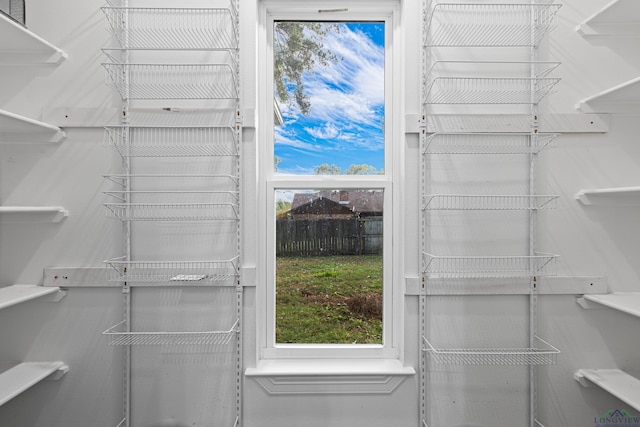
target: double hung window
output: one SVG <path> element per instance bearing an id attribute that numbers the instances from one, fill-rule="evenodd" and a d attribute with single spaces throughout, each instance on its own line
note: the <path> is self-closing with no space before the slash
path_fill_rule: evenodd
<path id="1" fill-rule="evenodd" d="M 263 129 L 258 138 L 258 188 L 259 230 L 264 230 L 258 249 L 259 258 L 258 277 L 266 278 L 258 293 L 258 330 L 261 358 L 396 358 L 399 294 L 397 290 L 399 255 L 394 248 L 400 197 L 397 104 L 393 80 L 393 52 L 394 2 L 367 8 L 346 4 L 344 9 L 324 9 L 317 2 L 276 3 L 264 2 L 264 75 L 259 77 L 261 113 Z"/>

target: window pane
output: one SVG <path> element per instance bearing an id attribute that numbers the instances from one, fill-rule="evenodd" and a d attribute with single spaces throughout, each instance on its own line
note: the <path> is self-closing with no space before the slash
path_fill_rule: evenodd
<path id="1" fill-rule="evenodd" d="M 274 168 L 277 173 L 303 175 L 326 174 L 378 174 L 384 172 L 384 57 L 385 53 L 384 22 L 349 22 L 337 23 L 277 21 L 274 25 Z"/>
<path id="2" fill-rule="evenodd" d="M 313 190 L 276 190 L 276 343 L 313 344 L 382 344 L 383 234 L 383 190 Z"/>

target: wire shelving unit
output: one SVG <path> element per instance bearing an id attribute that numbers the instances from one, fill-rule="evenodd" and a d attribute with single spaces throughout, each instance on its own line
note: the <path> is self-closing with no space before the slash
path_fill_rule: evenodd
<path id="1" fill-rule="evenodd" d="M 103 192 L 114 201 L 104 203 L 107 217 L 116 218 L 126 221 L 239 221 L 239 194 L 237 187 L 238 177 L 227 175 L 199 175 L 195 174 L 181 175 L 165 175 L 161 174 L 143 175 L 106 175 L 107 179 L 117 184 L 118 188 Z M 130 188 L 140 188 L 135 190 L 125 190 L 127 182 Z"/>
<path id="2" fill-rule="evenodd" d="M 530 134 L 506 133 L 432 133 L 424 138 L 422 154 L 466 154 L 479 155 L 486 154 L 490 155 L 501 154 L 537 154 L 544 150 L 552 147 L 558 134 L 538 133 L 535 144 L 531 144 Z"/>
<path id="3" fill-rule="evenodd" d="M 0 6 L 0 13 L 4 14 L 22 25 L 26 25 L 25 9 L 25 0 L 9 0 L 4 2 L 4 4 Z"/>
<path id="4" fill-rule="evenodd" d="M 234 126 L 206 127 L 134 127 L 112 126 L 105 128 L 104 144 L 108 147 L 114 149 L 123 157 L 174 157 L 239 156 L 238 135 Z"/>
<path id="5" fill-rule="evenodd" d="M 535 255 L 511 256 L 452 256 L 436 255 L 423 252 L 424 266 L 424 276 L 432 279 L 439 278 L 528 278 L 555 275 L 554 267 L 558 255 L 543 253 L 539 253 Z"/>
<path id="6" fill-rule="evenodd" d="M 181 332 L 173 332 L 163 331 L 153 332 L 147 331 L 141 332 L 121 331 L 127 323 L 125 319 L 104 331 L 103 335 L 107 336 L 110 340 L 110 345 L 118 345 L 135 346 L 139 345 L 146 346 L 183 346 L 187 345 L 214 346 L 226 346 L 231 343 L 238 331 L 238 327 L 239 323 L 237 321 L 229 330 L 223 331 Z"/>
<path id="7" fill-rule="evenodd" d="M 147 7 L 122 7 L 111 5 L 102 8 L 106 18 L 107 28 L 114 36 L 120 47 L 128 49 L 185 50 L 202 50 L 233 49 L 238 46 L 237 31 L 237 14 L 233 2 L 227 0 L 226 4 L 220 1 L 218 7 L 204 8 L 169 8 Z"/>
<path id="8" fill-rule="evenodd" d="M 423 0 L 422 122 L 421 139 L 421 239 L 422 293 L 420 297 L 421 345 L 421 422 L 424 427 L 438 419 L 431 412 L 431 390 L 429 380 L 432 365 L 459 365 L 522 366 L 528 369 L 528 396 L 527 419 L 522 425 L 536 427 L 543 426 L 537 419 L 537 366 L 554 365 L 560 351 L 537 335 L 537 277 L 555 275 L 557 255 L 538 251 L 537 224 L 538 212 L 556 207 L 557 195 L 538 194 L 538 154 L 554 145 L 557 134 L 539 133 L 538 104 L 552 94 L 560 79 L 552 76 L 559 62 L 542 62 L 538 60 L 538 45 L 556 25 L 561 5 L 548 1 L 527 0 L 474 2 L 461 0 Z M 484 295 L 477 287 L 528 286 L 528 310 L 522 316 L 527 318 L 526 337 L 516 337 L 516 342 L 529 342 L 523 348 L 498 348 L 464 345 L 466 337 L 446 335 L 458 343 L 454 348 L 439 348 L 432 344 L 441 332 L 430 319 L 426 302 L 437 304 L 429 290 L 432 283 L 443 289 L 451 285 L 451 295 L 457 295 L 456 289 L 463 288 L 473 295 Z M 492 211 L 510 211 L 503 214 L 496 213 L 495 220 L 504 221 L 504 233 L 514 232 L 507 238 L 491 235 L 492 229 L 482 229 Z M 504 159 L 506 177 L 494 176 L 485 166 L 496 167 Z M 518 114 L 531 118 L 516 128 L 530 131 L 515 131 L 513 116 Z M 470 231 L 463 242 L 456 241 L 456 228 Z M 491 333 L 480 325 L 469 334 Z M 497 181 L 504 187 L 492 194 Z M 452 248 L 463 243 L 465 247 L 462 251 Z M 472 130 L 486 128 L 492 131 L 478 132 Z M 497 156 L 496 160 L 478 156 Z M 490 211 L 486 215 L 473 212 Z M 446 239 L 437 238 L 444 233 Z"/>
<path id="9" fill-rule="evenodd" d="M 118 427 L 130 427 L 139 421 L 132 417 L 133 395 L 135 348 L 142 346 L 220 346 L 232 352 L 235 374 L 233 390 L 227 390 L 234 399 L 219 408 L 235 427 L 241 427 L 242 317 L 243 295 L 240 277 L 240 167 L 242 120 L 240 109 L 239 0 L 214 0 L 203 7 L 197 2 L 184 1 L 177 7 L 146 7 L 151 3 L 135 0 L 109 0 L 102 9 L 113 44 L 103 49 L 105 81 L 120 96 L 122 108 L 121 123 L 105 127 L 104 146 L 116 152 L 122 161 L 122 172 L 104 176 L 109 188 L 103 192 L 109 199 L 103 203 L 107 217 L 121 220 L 123 232 L 123 256 L 105 261 L 109 282 L 123 289 L 123 320 L 103 332 L 112 345 L 122 346 L 124 355 L 123 417 Z M 181 293 L 211 295 L 211 302 L 202 303 L 201 311 L 210 321 L 221 307 L 234 313 L 235 321 L 229 329 L 213 331 L 175 325 L 190 307 L 179 302 L 171 308 L 179 315 L 176 319 L 160 308 L 150 326 L 139 331 L 139 303 L 132 304 L 132 293 L 137 301 L 173 291 Z M 218 296 L 225 293 L 222 288 L 235 289 L 233 306 L 229 307 Z M 216 396 L 203 396 L 209 406 Z M 171 288 L 163 292 L 152 288 Z"/>
<path id="10" fill-rule="evenodd" d="M 434 61 L 426 75 L 425 92 L 422 97 L 426 104 L 537 104 L 556 86 L 561 79 L 547 76 L 560 64 L 556 62 L 543 63 L 539 62 L 503 62 L 467 61 Z M 532 77 L 531 71 L 532 68 L 536 69 Z"/>
<path id="11" fill-rule="evenodd" d="M 534 426 L 539 427 L 546 427 L 543 424 L 536 420 Z M 424 427 L 429 427 L 425 420 L 422 420 L 421 426 L 422 425 Z"/>
<path id="12" fill-rule="evenodd" d="M 237 67 L 234 63 L 210 64 L 191 63 L 187 64 L 161 63 L 136 63 L 106 62 L 102 64 L 106 71 L 107 84 L 118 91 L 122 98 L 134 100 L 160 100 L 191 99 L 198 100 L 221 99 L 238 99 L 237 80 Z"/>
<path id="13" fill-rule="evenodd" d="M 235 285 L 235 280 L 239 277 L 238 262 L 238 257 L 229 260 L 219 261 L 126 261 L 123 257 L 105 261 L 109 267 L 109 281 L 115 283 L 145 284 L 149 285 L 156 284 L 164 284 L 173 286 L 222 285 Z"/>
<path id="14" fill-rule="evenodd" d="M 190 188 L 197 188 L 204 187 L 209 188 L 213 187 L 218 188 L 231 188 L 235 189 L 238 182 L 238 177 L 233 175 L 223 174 L 106 174 L 103 178 L 114 183 L 124 191 L 126 183 L 135 183 L 136 185 L 145 186 L 145 188 L 150 189 L 152 183 L 164 189 L 175 188 L 180 186 L 189 185 Z M 230 191 L 228 193 L 237 194 L 237 191 Z M 234 196 L 233 200 L 237 200 L 237 196 Z"/>
<path id="15" fill-rule="evenodd" d="M 495 3 L 491 4 L 481 3 L 428 0 L 425 12 L 425 26 L 424 45 L 430 47 L 444 46 L 449 47 L 530 47 L 537 46 L 544 36 L 552 30 L 557 24 L 557 13 L 562 5 L 552 3 L 540 4 Z"/>
<path id="16" fill-rule="evenodd" d="M 527 348 L 472 348 L 468 349 L 458 348 L 450 348 L 444 349 L 435 347 L 426 337 L 422 337 L 423 343 L 423 351 L 428 355 L 431 362 L 436 364 L 453 365 L 491 365 L 495 366 L 510 365 L 553 365 L 557 363 L 557 356 L 560 352 L 557 348 L 539 337 L 535 336 L 536 347 Z"/>
<path id="17" fill-rule="evenodd" d="M 229 203 L 129 203 L 105 203 L 107 217 L 116 218 L 125 221 L 234 221 L 238 220 L 238 205 Z"/>
<path id="18" fill-rule="evenodd" d="M 428 194 L 423 197 L 423 210 L 531 210 L 550 209 L 555 207 L 555 202 L 559 196 L 555 195 L 469 195 L 447 194 Z"/>

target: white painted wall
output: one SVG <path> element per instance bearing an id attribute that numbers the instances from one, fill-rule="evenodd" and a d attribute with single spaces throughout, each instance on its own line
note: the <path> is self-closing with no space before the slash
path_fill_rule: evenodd
<path id="1" fill-rule="evenodd" d="M 104 82 L 100 49 L 110 43 L 99 1 L 57 2 L 30 0 L 27 6 L 29 29 L 68 52 L 68 59 L 59 65 L 0 67 L 0 109 L 66 126 L 67 139 L 57 144 L 0 144 L 0 205 L 64 205 L 71 215 L 60 223 L 20 224 L 0 222 L 0 284 L 41 283 L 45 267 L 102 267 L 102 260 L 120 255 L 120 228 L 117 221 L 105 218 L 102 209 L 103 174 L 118 172 L 119 159 L 103 146 L 101 125 L 112 118 L 120 103 Z M 65 360 L 71 371 L 59 381 L 44 383 L 0 407 L 0 424 L 14 427 L 115 426 L 121 418 L 121 349 L 109 346 L 100 332 L 122 319 L 119 288 L 87 287 L 70 289 L 66 298 L 57 303 L 33 302 L 0 311 L 0 360 Z M 605 134 L 579 133 L 563 134 L 554 148 L 541 154 L 539 181 L 542 193 L 561 194 L 558 209 L 540 214 L 539 247 L 560 255 L 557 268 L 558 276 L 605 276 L 612 291 L 637 291 L 640 280 L 638 207 L 617 208 L 581 205 L 573 197 L 580 189 L 637 185 L 640 180 L 640 149 L 636 143 L 637 115 L 612 115 Z M 625 405 L 597 389 L 583 389 L 572 377 L 578 368 L 619 368 L 640 376 L 639 330 L 636 318 L 608 310 L 584 310 L 575 303 L 576 295 L 545 295 L 540 297 L 539 334 L 562 350 L 557 365 L 539 368 L 539 420 L 549 427 L 592 426 L 594 416 Z M 419 385 L 417 375 L 404 380 L 390 395 L 352 394 L 269 395 L 254 379 L 244 379 L 243 427 L 332 426 L 415 427 L 419 425 Z M 576 114 L 575 104 L 592 94 L 640 75 L 640 57 L 634 40 L 586 39 L 575 32 L 575 26 L 606 4 L 609 0 L 567 0 L 560 11 L 559 24 L 541 47 L 541 59 L 562 61 L 555 74 L 563 77 L 557 91 L 541 104 L 542 113 Z M 436 369 L 429 377 L 434 393 L 432 414 L 438 425 L 517 426 L 526 407 L 524 368 L 454 368 Z M 428 306 L 443 342 L 465 336 L 471 344 L 508 341 L 526 329 L 526 296 L 446 296 L 430 298 Z M 407 218 L 405 276 L 419 277 L 418 208 L 419 143 L 416 133 L 406 135 L 407 212 L 417 212 Z M 405 114 L 419 113 L 420 1 L 403 1 L 405 29 Z M 256 70 L 256 2 L 241 1 L 243 109 L 255 110 Z M 418 296 L 407 295 L 404 302 L 404 365 L 419 369 Z M 166 399 L 170 407 L 193 391 L 186 382 L 169 388 L 170 374 L 160 388 L 143 384 L 141 400 L 151 414 L 153 406 Z M 251 195 L 255 166 L 256 133 L 252 127 L 244 130 L 244 212 L 255 211 L 255 200 Z M 244 366 L 255 367 L 255 288 L 245 288 Z M 244 265 L 255 266 L 254 238 L 258 223 L 250 214 L 243 219 Z M 150 357 L 155 367 L 176 361 L 156 356 Z M 226 400 L 232 389 L 210 398 Z M 498 234 L 496 238 L 509 241 L 511 234 Z M 143 415 L 140 424 L 149 423 Z"/>

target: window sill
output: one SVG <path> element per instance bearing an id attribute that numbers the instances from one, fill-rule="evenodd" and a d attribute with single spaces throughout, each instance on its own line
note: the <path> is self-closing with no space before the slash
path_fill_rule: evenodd
<path id="1" fill-rule="evenodd" d="M 245 376 L 254 380 L 270 394 L 390 394 L 405 378 L 415 375 L 415 370 L 411 367 L 405 367 L 396 359 L 278 359 L 276 360 L 261 360 L 256 368 L 248 368 L 245 372 Z"/>

